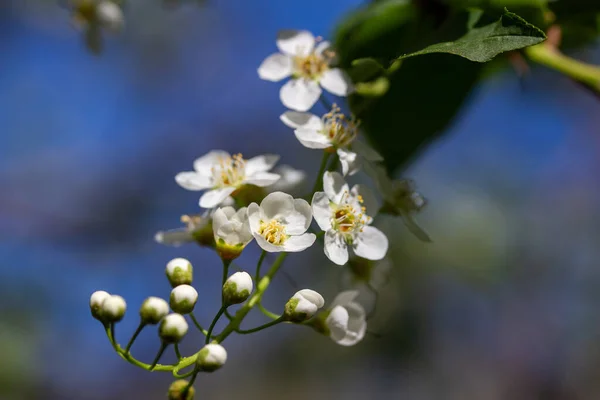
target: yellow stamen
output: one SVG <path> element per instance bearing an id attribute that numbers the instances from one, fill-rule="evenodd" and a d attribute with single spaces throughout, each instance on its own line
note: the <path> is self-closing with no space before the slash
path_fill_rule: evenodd
<path id="1" fill-rule="evenodd" d="M 342 110 L 335 104 L 334 104 L 331 111 L 324 115 L 323 115 L 322 119 L 324 127 L 323 134 L 326 135 L 333 145 L 337 147 L 345 147 L 352 143 L 357 136 L 360 122 L 353 117 L 349 118 L 339 111 Z"/>
<path id="2" fill-rule="evenodd" d="M 214 165 L 211 169 L 212 176 L 215 187 L 219 188 L 235 186 L 239 186 L 243 181 L 245 177 L 245 161 L 241 154 L 236 154 L 231 157 L 224 157 L 219 159 L 218 163 Z"/>
<path id="3" fill-rule="evenodd" d="M 267 222 L 261 221 L 258 233 L 263 236 L 265 240 L 272 244 L 277 245 L 281 245 L 287 240 L 288 236 L 285 230 L 285 226 L 276 220 L 272 220 Z"/>

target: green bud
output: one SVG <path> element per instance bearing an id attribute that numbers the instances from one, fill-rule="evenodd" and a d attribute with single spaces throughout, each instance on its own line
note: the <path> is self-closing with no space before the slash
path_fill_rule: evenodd
<path id="1" fill-rule="evenodd" d="M 169 388 L 168 395 L 168 400 L 193 400 L 195 394 L 195 390 L 193 386 L 188 386 L 188 381 L 181 379 L 173 382 Z"/>
<path id="2" fill-rule="evenodd" d="M 170 260 L 166 267 L 166 275 L 172 287 L 174 287 L 185 284 L 190 285 L 193 279 L 193 268 L 191 263 L 187 259 L 181 258 L 177 258 Z"/>
<path id="3" fill-rule="evenodd" d="M 163 318 L 167 315 L 169 311 L 169 307 L 167 303 L 164 299 L 156 297 L 148 297 L 143 303 L 140 309 L 140 315 L 141 319 L 144 324 L 149 324 L 154 325 L 158 323 Z"/>
<path id="4" fill-rule="evenodd" d="M 207 372 L 212 372 L 218 369 L 224 365 L 227 359 L 227 353 L 225 349 L 219 344 L 209 344 L 204 346 L 200 351 L 197 358 L 196 362 L 196 366 L 200 371 Z"/>
<path id="5" fill-rule="evenodd" d="M 253 282 L 251 276 L 246 272 L 236 272 L 228 278 L 223 286 L 223 298 L 226 305 L 238 304 L 244 302 L 250 295 L 253 289 Z"/>

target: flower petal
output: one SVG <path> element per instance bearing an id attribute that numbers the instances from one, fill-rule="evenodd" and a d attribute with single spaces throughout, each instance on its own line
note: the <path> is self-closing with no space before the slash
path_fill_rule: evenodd
<path id="1" fill-rule="evenodd" d="M 353 90 L 353 85 L 351 80 L 349 76 L 342 70 L 338 68 L 334 68 L 325 71 L 322 75 L 320 79 L 320 85 L 326 90 L 331 93 L 335 95 L 344 97 L 349 95 Z"/>
<path id="2" fill-rule="evenodd" d="M 333 308 L 337 306 L 345 306 L 349 304 L 355 300 L 359 295 L 359 291 L 355 290 L 348 290 L 346 291 L 340 292 L 333 301 L 329 308 Z"/>
<path id="3" fill-rule="evenodd" d="M 291 128 L 296 129 L 302 127 L 310 127 L 320 131 L 323 127 L 323 124 L 321 118 L 311 113 L 305 112 L 287 111 L 280 116 L 280 120 L 287 126 Z"/>
<path id="4" fill-rule="evenodd" d="M 219 205 L 226 200 L 229 195 L 235 191 L 235 188 L 231 187 L 226 188 L 209 190 L 202 195 L 199 202 L 200 207 L 205 208 L 213 208 Z"/>
<path id="5" fill-rule="evenodd" d="M 316 103 L 322 92 L 321 88 L 319 86 L 315 81 L 303 79 L 292 79 L 283 85 L 280 91 L 280 100 L 282 101 L 283 105 L 290 109 L 297 111 L 307 111 Z"/>
<path id="6" fill-rule="evenodd" d="M 264 187 L 269 186 L 275 183 L 280 179 L 280 175 L 274 173 L 264 172 L 259 172 L 247 177 L 243 182 L 246 184 L 250 184 L 255 185 L 260 187 Z"/>
<path id="7" fill-rule="evenodd" d="M 290 235 L 298 235 L 303 234 L 307 230 L 310 225 L 312 221 L 312 211 L 310 205 L 305 200 L 301 199 L 294 199 L 294 205 L 295 211 L 289 215 L 285 217 L 284 222 L 286 225 L 286 233 Z"/>
<path id="8" fill-rule="evenodd" d="M 333 340 L 337 342 L 344 339 L 346 336 L 349 319 L 349 315 L 347 310 L 341 306 L 337 306 L 332 308 L 330 313 L 326 319 L 326 324 L 330 331 L 330 336 Z"/>
<path id="9" fill-rule="evenodd" d="M 206 176 L 211 176 L 211 168 L 222 160 L 231 157 L 229 153 L 225 151 L 221 150 L 214 150 L 201 157 L 197 158 L 193 163 L 195 171 L 196 171 Z"/>
<path id="10" fill-rule="evenodd" d="M 284 242 L 283 247 L 284 251 L 291 252 L 300 252 L 313 245 L 316 239 L 316 235 L 311 233 L 306 233 L 301 235 L 295 236 L 291 236 Z"/>
<path id="11" fill-rule="evenodd" d="M 339 148 L 337 152 L 342 168 L 342 172 L 344 176 L 348 175 L 352 175 L 360 170 L 361 163 L 359 158 L 357 154 L 353 152 L 349 151 L 345 149 Z"/>
<path id="12" fill-rule="evenodd" d="M 348 319 L 346 335 L 343 339 L 337 341 L 337 343 L 343 346 L 351 346 L 361 341 L 365 336 L 367 325 L 365 309 L 359 304 L 354 302 L 349 304 L 345 308 L 349 317 Z"/>
<path id="13" fill-rule="evenodd" d="M 218 232 L 218 231 L 221 227 L 229 222 L 230 215 L 225 211 L 227 208 L 231 208 L 232 209 L 231 207 L 223 207 L 225 208 L 220 208 L 216 209 L 212 216 L 212 221 L 213 233 L 216 237 Z"/>
<path id="14" fill-rule="evenodd" d="M 327 195 L 323 192 L 316 192 L 313 196 L 311 204 L 312 208 L 313 216 L 315 220 L 319 226 L 323 231 L 327 231 L 331 229 L 331 223 L 332 211 L 330 207 L 330 201 Z"/>
<path id="15" fill-rule="evenodd" d="M 250 227 L 251 232 L 254 233 L 258 232 L 260 227 L 261 213 L 261 209 L 257 203 L 252 203 L 248 206 L 247 211 L 248 219 Z"/>
<path id="16" fill-rule="evenodd" d="M 303 127 L 295 130 L 294 133 L 296 137 L 300 142 L 303 145 L 308 148 L 315 149 L 324 149 L 332 146 L 331 141 L 323 134 L 317 130 L 311 127 Z"/>
<path id="17" fill-rule="evenodd" d="M 258 74 L 261 79 L 274 82 L 279 81 L 291 75 L 293 71 L 293 60 L 287 55 L 279 53 L 275 53 L 267 57 L 261 64 L 258 69 Z"/>
<path id="18" fill-rule="evenodd" d="M 193 236 L 186 228 L 182 228 L 170 230 L 157 232 L 154 237 L 155 241 L 161 244 L 175 246 L 179 246 L 183 244 L 193 242 L 194 240 Z"/>
<path id="19" fill-rule="evenodd" d="M 370 226 L 364 226 L 362 232 L 358 234 L 353 242 L 353 248 L 356 255 L 371 260 L 379 260 L 385 257 L 389 244 L 387 236 L 377 228 Z"/>
<path id="20" fill-rule="evenodd" d="M 336 204 L 340 203 L 344 193 L 349 191 L 349 188 L 343 177 L 337 172 L 325 172 L 323 178 L 323 185 L 324 191 L 332 202 Z"/>
<path id="21" fill-rule="evenodd" d="M 266 155 L 257 156 L 246 160 L 245 165 L 245 171 L 247 176 L 250 176 L 258 172 L 266 172 L 272 169 L 279 160 L 281 156 L 274 154 L 264 154 Z"/>
<path id="22" fill-rule="evenodd" d="M 382 156 L 373 148 L 368 144 L 358 140 L 355 140 L 352 144 L 352 150 L 369 161 L 380 162 L 384 160 Z"/>
<path id="23" fill-rule="evenodd" d="M 315 48 L 315 54 L 320 55 L 321 55 L 328 50 L 331 49 L 331 42 L 325 40 L 318 43 Z"/>
<path id="24" fill-rule="evenodd" d="M 346 242 L 333 230 L 328 230 L 325 235 L 324 244 L 324 251 L 326 256 L 333 262 L 338 265 L 343 265 L 347 263 L 349 256 Z"/>
<path id="25" fill-rule="evenodd" d="M 282 218 L 286 217 L 295 211 L 294 206 L 294 200 L 292 196 L 283 192 L 274 192 L 267 195 L 262 201 L 260 205 L 264 218 L 269 220 Z"/>
<path id="26" fill-rule="evenodd" d="M 207 176 L 202 175 L 196 172 L 188 171 L 178 173 L 175 177 L 176 182 L 185 189 L 195 191 L 204 190 L 212 187 L 211 179 Z"/>
<path id="27" fill-rule="evenodd" d="M 362 206 L 364 206 L 366 210 L 367 215 L 373 218 L 377 213 L 380 207 L 380 203 L 379 202 L 372 191 L 365 185 L 358 184 L 353 186 L 351 190 L 351 194 L 355 197 L 360 196 L 363 201 Z"/>
<path id="28" fill-rule="evenodd" d="M 315 38 L 311 32 L 304 30 L 282 30 L 278 32 L 276 42 L 277 46 L 282 53 L 293 56 L 298 55 L 303 55 L 305 56 L 311 53 L 315 44 Z"/>
<path id="29" fill-rule="evenodd" d="M 263 236 L 257 233 L 253 233 L 253 235 L 257 242 L 260 247 L 264 250 L 268 252 L 278 252 L 285 251 L 283 247 L 284 246 L 278 246 L 274 245 L 266 240 Z"/>

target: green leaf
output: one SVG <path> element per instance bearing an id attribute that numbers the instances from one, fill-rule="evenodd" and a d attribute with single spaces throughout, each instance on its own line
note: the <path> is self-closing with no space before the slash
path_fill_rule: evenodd
<path id="1" fill-rule="evenodd" d="M 513 13 L 506 11 L 497 22 L 478 28 L 473 28 L 464 36 L 454 41 L 435 44 L 427 47 L 422 50 L 398 57 L 401 59 L 434 53 L 445 53 L 457 55 L 476 62 L 487 62 L 503 52 L 512 51 L 537 44 L 545 40 L 546 36 L 543 31 Z"/>

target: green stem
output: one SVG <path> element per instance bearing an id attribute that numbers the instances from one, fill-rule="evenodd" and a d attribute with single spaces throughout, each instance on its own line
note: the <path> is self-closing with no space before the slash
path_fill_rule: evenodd
<path id="1" fill-rule="evenodd" d="M 194 383 L 198 374 L 198 371 L 192 371 L 193 374 L 192 377 L 185 388 L 182 392 L 183 397 L 181 398 L 186 398 L 187 393 Z"/>
<path id="2" fill-rule="evenodd" d="M 260 269 L 263 262 L 266 256 L 267 253 L 264 249 L 261 254 L 257 263 L 255 275 L 255 281 L 256 283 L 259 281 L 260 277 Z"/>
<path id="3" fill-rule="evenodd" d="M 196 327 L 200 332 L 206 336 L 208 333 L 200 324 L 193 313 L 190 313 L 189 315 L 192 321 Z"/>
<path id="4" fill-rule="evenodd" d="M 231 260 L 223 260 L 223 264 L 222 281 L 222 285 L 224 285 L 228 277 L 228 273 L 230 264 L 231 264 Z"/>
<path id="5" fill-rule="evenodd" d="M 207 344 L 209 343 L 212 335 L 213 330 L 216 324 L 226 309 L 226 306 L 222 306 L 217 313 L 213 319 L 213 320 L 208 330 L 208 331 L 205 342 Z"/>
<path id="6" fill-rule="evenodd" d="M 115 342 L 114 337 L 114 325 L 112 326 L 105 326 L 106 333 L 109 340 L 114 349 L 120 357 L 132 364 L 143 369 L 147 370 L 151 370 L 151 365 L 142 362 L 136 359 L 123 349 Z M 152 370 L 159 371 L 171 371 L 175 369 L 176 365 L 166 365 L 156 364 Z"/>
<path id="7" fill-rule="evenodd" d="M 161 346 L 155 358 L 149 368 L 150 370 L 154 370 L 154 369 L 161 357 L 164 352 L 168 346 L 168 343 L 162 342 L 161 341 Z"/>
<path id="8" fill-rule="evenodd" d="M 144 328 L 146 325 L 142 320 L 139 325 L 128 343 L 125 349 L 125 353 L 129 353 L 131 347 L 138 336 Z"/>
<path id="9" fill-rule="evenodd" d="M 547 44 L 540 44 L 538 45 L 529 47 L 525 49 L 525 54 L 533 61 L 555 70 L 567 76 L 588 86 L 598 92 L 600 92 L 600 67 L 592 65 L 576 60 L 565 55 Z"/>
<path id="10" fill-rule="evenodd" d="M 328 168 L 326 169 L 329 171 L 335 171 L 338 167 L 339 161 L 339 157 L 337 153 L 337 151 L 334 155 L 334 157 L 331 162 Z"/>
<path id="11" fill-rule="evenodd" d="M 331 154 L 330 152 L 326 151 L 324 151 L 324 152 L 319 171 L 318 172 L 317 177 L 313 186 L 312 190 L 311 195 L 318 191 L 322 186 L 323 175 L 327 167 L 327 161 L 328 161 Z"/>
<path id="12" fill-rule="evenodd" d="M 262 330 L 278 324 L 284 321 L 282 317 L 279 317 L 279 318 L 252 329 L 244 330 L 238 330 L 236 331 L 240 334 L 248 334 L 260 331 Z"/>
<path id="13" fill-rule="evenodd" d="M 178 345 L 178 343 L 175 343 L 174 346 L 174 350 L 177 357 L 178 361 L 182 359 L 183 358 L 180 352 Z"/>
<path id="14" fill-rule="evenodd" d="M 262 313 L 266 316 L 272 319 L 276 320 L 281 317 L 280 316 L 268 310 L 259 302 L 257 305 L 257 306 Z"/>

